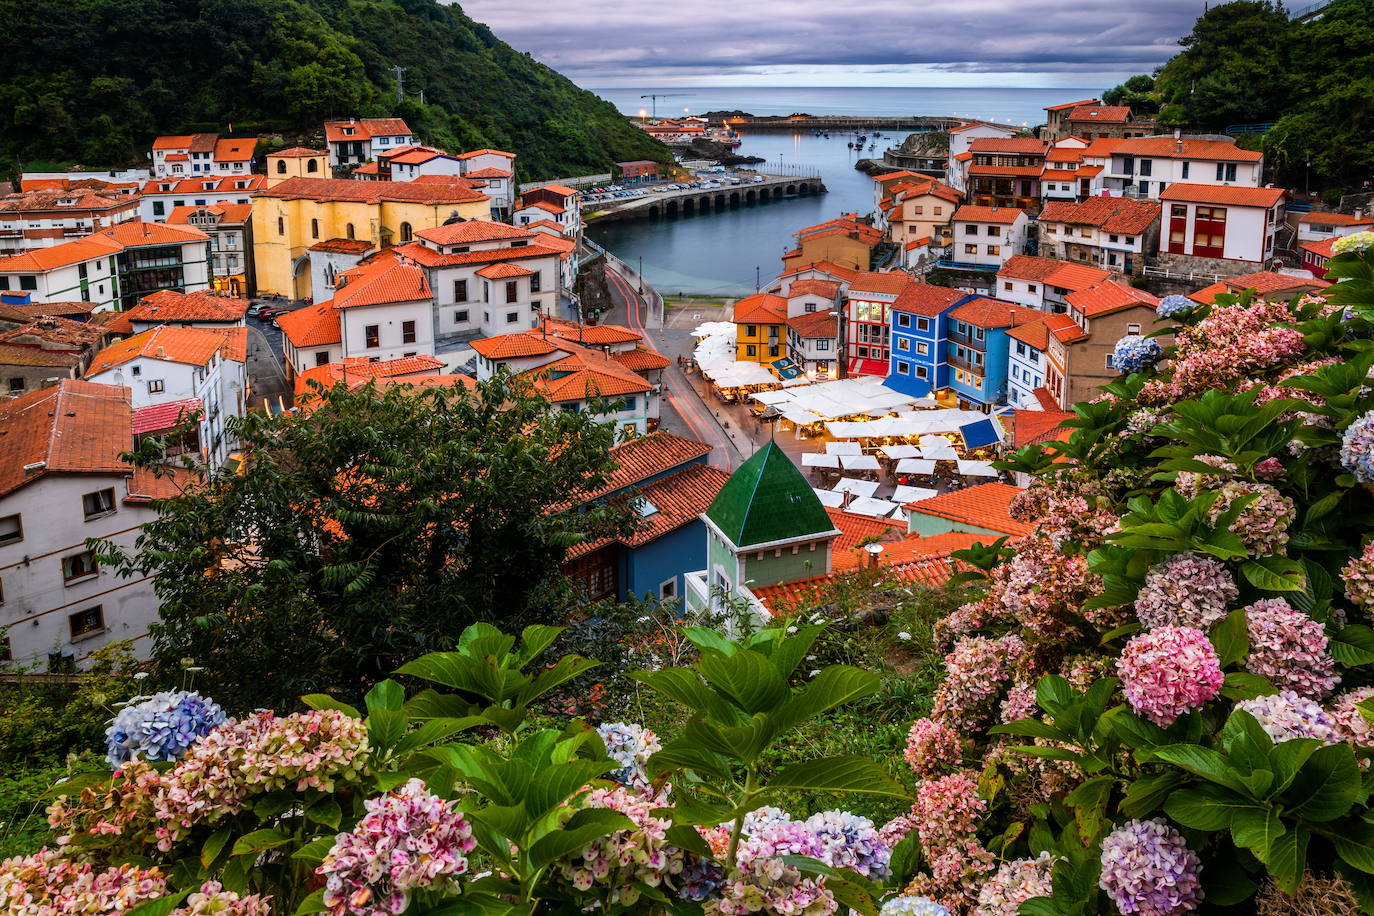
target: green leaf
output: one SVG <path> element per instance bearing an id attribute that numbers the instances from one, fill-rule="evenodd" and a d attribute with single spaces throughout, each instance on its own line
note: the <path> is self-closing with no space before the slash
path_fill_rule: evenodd
<path id="1" fill-rule="evenodd" d="M 325 911 L 327 908 L 323 899 L 325 888 L 319 888 L 303 899 L 298 907 L 294 911 L 293 916 L 307 916 L 311 914 Z"/>
<path id="2" fill-rule="evenodd" d="M 1276 812 L 1267 806 L 1247 806 L 1237 808 L 1233 811 L 1230 826 L 1233 839 L 1238 846 L 1250 848 L 1261 861 L 1269 862 L 1271 846 L 1287 831 Z"/>
<path id="3" fill-rule="evenodd" d="M 202 868 L 208 870 L 219 857 L 231 835 L 231 829 L 226 827 L 219 830 L 210 835 L 202 846 L 200 857 Z"/>
<path id="4" fill-rule="evenodd" d="M 1051 897 L 1032 897 L 1022 902 L 1017 912 L 1018 916 L 1064 916 L 1065 912 L 1062 906 Z"/>
<path id="5" fill-rule="evenodd" d="M 365 702 L 370 714 L 380 709 L 393 710 L 400 710 L 404 702 L 404 690 L 399 683 L 389 679 L 385 679 L 372 687 L 365 696 Z"/>
<path id="6" fill-rule="evenodd" d="M 751 650 L 740 650 L 729 656 L 713 653 L 702 654 L 697 663 L 697 669 L 710 686 L 727 697 L 746 713 L 751 714 L 773 710 L 790 695 L 786 680 L 766 656 Z"/>
<path id="7" fill-rule="evenodd" d="M 306 808 L 305 812 L 307 819 L 315 823 L 337 830 L 342 820 L 342 810 L 338 802 L 331 796 L 325 796 Z"/>
<path id="8" fill-rule="evenodd" d="M 1284 557 L 1270 556 L 1253 559 L 1242 564 L 1240 569 L 1246 580 L 1256 587 L 1266 591 L 1302 591 L 1306 586 L 1305 576 L 1302 567 L 1298 562 Z"/>
<path id="9" fill-rule="evenodd" d="M 1283 797 L 1290 814 L 1314 822 L 1330 821 L 1345 814 L 1352 807 L 1360 790 L 1360 772 L 1350 745 L 1343 743 L 1323 747 L 1315 751 L 1302 766 Z"/>
<path id="10" fill-rule="evenodd" d="M 901 887 L 907 886 L 920 868 L 921 856 L 921 848 L 915 831 L 913 830 L 892 849 L 890 860 L 891 882 L 894 886 Z"/>
<path id="11" fill-rule="evenodd" d="M 1308 843 L 1310 836 L 1307 830 L 1300 828 L 1295 828 L 1274 839 L 1269 848 L 1269 857 L 1265 860 L 1268 871 L 1274 878 L 1281 890 L 1290 895 L 1296 892 L 1306 869 L 1306 856 Z"/>
<path id="12" fill-rule="evenodd" d="M 633 822 L 623 815 L 607 809 L 588 809 L 579 810 L 563 829 L 552 832 L 536 842 L 528 851 L 527 858 L 532 868 L 542 868 L 559 859 L 585 847 L 592 841 L 615 831 L 633 828 Z"/>
<path id="13" fill-rule="evenodd" d="M 1223 668 L 1236 664 L 1246 656 L 1249 650 L 1248 631 L 1244 609 L 1231 612 L 1214 626 L 1209 636 L 1218 656 L 1219 664 Z"/>
<path id="14" fill-rule="evenodd" d="M 1118 807 L 1122 814 L 1130 818 L 1142 818 L 1154 811 L 1184 782 L 1183 777 L 1175 771 L 1168 770 L 1150 774 L 1137 778 L 1126 790 Z"/>
<path id="15" fill-rule="evenodd" d="M 1075 820 L 1078 826 L 1080 836 L 1085 843 L 1092 843 L 1100 834 L 1106 819 L 1106 807 L 1116 778 L 1107 774 L 1086 780 L 1066 796 L 1065 802 L 1073 807 Z"/>
<path id="16" fill-rule="evenodd" d="M 1195 788 L 1177 790 L 1170 795 L 1164 807 L 1165 814 L 1183 826 L 1198 830 L 1219 831 L 1229 827 L 1236 811 L 1254 806 L 1253 803 L 1230 791 L 1213 786 L 1206 785 Z"/>
<path id="17" fill-rule="evenodd" d="M 1330 838 L 1340 858 L 1350 865 L 1366 873 L 1374 874 L 1374 824 L 1363 822 L 1356 822 L 1348 825 L 1343 825 L 1342 829 L 1332 834 Z"/>
<path id="18" fill-rule="evenodd" d="M 1349 667 L 1368 665 L 1374 662 L 1374 630 L 1364 625 L 1356 624 L 1345 627 L 1329 639 L 1329 650 L 1336 660 Z"/>
<path id="19" fill-rule="evenodd" d="M 1036 692 L 1037 705 L 1045 712 L 1052 717 L 1058 716 L 1075 698 L 1075 694 L 1067 679 L 1057 675 L 1045 675 L 1037 681 Z"/>
<path id="20" fill-rule="evenodd" d="M 777 734 L 782 734 L 838 706 L 876 693 L 881 687 L 881 678 L 877 675 L 854 667 L 842 665 L 833 665 L 827 667 L 787 702 L 774 716 Z"/>
<path id="21" fill-rule="evenodd" d="M 1234 701 L 1250 699 L 1261 696 L 1273 695 L 1278 692 L 1269 680 L 1261 676 L 1242 671 L 1235 671 L 1225 673 L 1221 695 Z"/>
<path id="22" fill-rule="evenodd" d="M 405 712 L 399 708 L 379 708 L 370 711 L 367 720 L 369 742 L 375 750 L 384 752 L 392 750 L 404 734 L 408 723 L 408 718 Z"/>
<path id="23" fill-rule="evenodd" d="M 234 843 L 231 855 L 236 856 L 254 854 L 292 842 L 292 837 L 280 831 L 273 829 L 261 829 L 250 832 L 241 837 Z"/>
<path id="24" fill-rule="evenodd" d="M 152 900 L 145 901 L 123 912 L 123 916 L 167 916 L 183 902 L 191 894 L 191 888 L 171 895 Z"/>
<path id="25" fill-rule="evenodd" d="M 362 718 L 359 710 L 352 706 L 336 699 L 326 694 L 309 694 L 301 697 L 302 704 L 313 710 L 335 710 L 343 712 L 351 718 Z"/>
<path id="26" fill-rule="evenodd" d="M 788 766 L 769 780 L 767 786 L 770 790 L 789 789 L 817 792 L 851 792 L 907 798 L 909 793 L 891 778 L 884 767 L 869 758 L 853 756 L 841 756 L 806 761 Z"/>
<path id="27" fill-rule="evenodd" d="M 1071 736 L 1063 730 L 1036 719 L 1022 719 L 988 729 L 990 734 L 1004 734 L 1063 741 L 1069 741 Z"/>
<path id="28" fill-rule="evenodd" d="M 337 840 L 336 836 L 330 835 L 316 838 L 307 843 L 293 853 L 291 858 L 314 864 L 321 862 L 333 847 Z"/>

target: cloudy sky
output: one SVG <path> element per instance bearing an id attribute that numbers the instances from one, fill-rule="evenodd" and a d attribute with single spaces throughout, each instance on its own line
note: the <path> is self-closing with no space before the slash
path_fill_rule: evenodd
<path id="1" fill-rule="evenodd" d="M 1009 86 L 1040 87 L 1110 85 L 1131 74 L 1152 69 L 1172 55 L 1204 6 L 1204 0 L 871 0 L 682 0 L 650 3 L 619 0 L 466 0 L 461 7 L 518 49 L 525 50 L 586 87 L 685 86 Z"/>

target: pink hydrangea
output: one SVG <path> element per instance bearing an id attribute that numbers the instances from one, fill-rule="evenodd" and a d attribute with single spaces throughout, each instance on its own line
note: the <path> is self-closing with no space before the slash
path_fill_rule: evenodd
<path id="1" fill-rule="evenodd" d="M 171 912 L 170 916 L 270 916 L 273 909 L 268 898 L 257 895 L 243 896 L 233 892 L 223 890 L 221 884 L 212 881 L 206 883 L 197 891 L 190 894 L 182 905 Z"/>
<path id="2" fill-rule="evenodd" d="M 1357 708 L 1357 704 L 1374 697 L 1374 687 L 1361 687 L 1344 692 L 1332 700 L 1327 713 L 1334 722 L 1337 736 L 1343 741 L 1359 746 L 1374 746 L 1374 728 Z"/>
<path id="3" fill-rule="evenodd" d="M 979 636 L 966 637 L 959 640 L 945 659 L 947 676 L 937 689 L 932 717 L 956 728 L 976 729 L 992 711 L 1005 683 L 1010 680 L 1013 666 L 1025 650 L 1023 641 L 1013 633 L 995 639 Z"/>
<path id="4" fill-rule="evenodd" d="M 904 758 L 918 777 L 928 778 L 959 766 L 968 743 L 957 730 L 942 722 L 927 717 L 915 721 L 910 729 L 904 754 Z"/>
<path id="5" fill-rule="evenodd" d="M 659 887 L 671 877 L 682 872 L 685 860 L 683 851 L 667 842 L 665 833 L 671 825 L 670 821 L 655 817 L 650 812 L 660 805 L 650 797 L 618 787 L 614 789 L 596 789 L 589 793 L 583 803 L 584 807 L 610 809 L 628 817 L 635 827 L 619 830 L 594 840 L 558 866 L 561 873 L 578 891 L 587 891 L 595 885 L 604 890 L 610 902 L 627 906 L 637 903 L 641 895 L 640 886 Z"/>
<path id="6" fill-rule="evenodd" d="M 1251 648 L 1245 668 L 1252 673 L 1268 678 L 1277 688 L 1292 690 L 1300 696 L 1319 699 L 1329 694 L 1340 678 L 1334 673 L 1334 661 L 1328 652 L 1328 639 L 1321 624 L 1293 608 L 1282 598 L 1260 600 L 1244 609 Z"/>
<path id="7" fill-rule="evenodd" d="M 975 839 L 968 840 L 936 851 L 929 851 L 927 856 L 930 866 L 929 874 L 918 874 L 907 890 L 907 894 L 925 896 L 954 913 L 966 913 L 976 902 L 979 889 L 996 868 L 996 860 L 992 853 Z"/>
<path id="8" fill-rule="evenodd" d="M 1147 629 L 1164 626 L 1180 626 L 1206 631 L 1214 623 L 1226 615 L 1228 604 L 1239 596 L 1239 590 L 1223 563 L 1213 558 L 1187 553 L 1173 554 L 1149 570 L 1136 599 L 1135 608 L 1140 621 Z"/>
<path id="9" fill-rule="evenodd" d="M 1198 708 L 1218 694 L 1223 681 L 1218 656 L 1205 635 L 1196 629 L 1181 627 L 1161 627 L 1131 638 L 1126 646 L 1118 663 L 1123 693 L 1134 710 L 1161 726 L 1169 726 L 1183 713 Z"/>
<path id="10" fill-rule="evenodd" d="M 1335 743 L 1341 739 L 1336 721 L 1321 708 L 1315 701 L 1301 697 L 1290 691 L 1282 691 L 1277 694 L 1254 698 L 1236 703 L 1235 709 L 1251 713 L 1272 740 L 1279 743 L 1296 738 L 1312 738 L 1328 743 Z"/>
<path id="11" fill-rule="evenodd" d="M 797 855 L 819 858 L 825 854 L 824 844 L 804 824 L 790 821 L 773 821 L 762 826 L 741 842 L 738 849 L 736 866 L 727 877 L 717 897 L 706 901 L 702 907 L 709 916 L 741 916 L 758 913 L 792 916 L 827 916 L 838 908 L 832 893 L 824 888 L 824 878 L 805 877 L 798 869 L 783 862 L 780 856 Z"/>
<path id="12" fill-rule="evenodd" d="M 1055 859 L 1049 852 L 1042 852 L 1037 858 L 1016 860 L 1002 863 L 995 874 L 979 889 L 977 905 L 971 916 L 1016 916 L 1021 904 L 1032 897 L 1051 896 L 1053 890 L 1051 874 Z"/>
<path id="13" fill-rule="evenodd" d="M 916 821 L 908 814 L 897 816 L 890 820 L 879 829 L 879 837 L 890 850 L 894 848 L 916 829 Z"/>
<path id="14" fill-rule="evenodd" d="M 1141 394 L 1142 403 L 1164 404 L 1217 388 L 1228 389 L 1236 382 L 1254 377 L 1258 373 L 1299 359 L 1305 351 L 1303 335 L 1294 328 L 1279 326 L 1294 321 L 1284 304 L 1254 301 L 1247 305 L 1215 306 L 1208 317 L 1194 325 L 1181 328 L 1175 339 L 1172 377 L 1152 380 Z"/>
<path id="15" fill-rule="evenodd" d="M 1200 880 L 1201 865 L 1197 855 L 1187 845 L 1182 835 L 1161 818 L 1148 820 L 1131 820 L 1109 834 L 1102 842 L 1099 886 L 1105 891 L 1122 914 L 1146 916 L 1174 916 L 1196 909 L 1203 896 Z"/>
<path id="16" fill-rule="evenodd" d="M 165 877 L 158 868 L 143 869 L 129 864 L 104 868 L 66 858 L 57 850 L 44 848 L 31 855 L 11 858 L 0 862 L 0 911 L 10 916 L 100 916 L 122 912 L 142 902 L 163 897 L 167 889 Z"/>
<path id="17" fill-rule="evenodd" d="M 1252 495 L 1256 497 L 1242 509 L 1229 529 L 1239 537 L 1251 556 L 1266 556 L 1283 553 L 1289 539 L 1288 529 L 1297 518 L 1296 505 L 1270 484 L 1241 481 L 1227 481 L 1218 487 L 1219 496 L 1209 512 L 1209 521 L 1215 523 L 1237 499 Z"/>
<path id="18" fill-rule="evenodd" d="M 1342 579 L 1347 600 L 1367 612 L 1374 608 L 1374 539 L 1365 547 L 1360 555 L 1352 558 L 1342 571 Z"/>
<path id="19" fill-rule="evenodd" d="M 406 911 L 412 891 L 424 889 L 446 892 L 457 890 L 457 876 L 467 872 L 467 854 L 475 845 L 470 826 L 462 814 L 454 810 L 452 803 L 430 793 L 420 779 L 412 779 L 398 789 L 364 803 L 368 813 L 361 818 L 351 832 L 340 834 L 316 873 L 325 878 L 324 905 L 333 916 L 392 916 Z"/>
<path id="20" fill-rule="evenodd" d="M 1035 633 L 1046 636 L 1063 634 L 1068 619 L 1080 614 L 1083 603 L 1099 588 L 1098 578 L 1090 573 L 1086 555 L 1064 552 L 1048 534 L 1035 534 L 1020 541 L 1013 556 L 993 569 L 988 594 L 998 599 L 1007 615 Z"/>
<path id="21" fill-rule="evenodd" d="M 946 776 L 922 781 L 917 789 L 912 811 L 921 843 L 928 850 L 943 848 L 965 841 L 976 833 L 978 818 L 987 810 L 986 802 L 979 796 L 977 775 L 970 771 L 961 771 Z"/>
<path id="22" fill-rule="evenodd" d="M 1000 708 L 1000 720 L 1004 724 L 1032 717 L 1038 713 L 1037 697 L 1035 687 L 1025 684 L 1016 684 L 1009 691 Z"/>

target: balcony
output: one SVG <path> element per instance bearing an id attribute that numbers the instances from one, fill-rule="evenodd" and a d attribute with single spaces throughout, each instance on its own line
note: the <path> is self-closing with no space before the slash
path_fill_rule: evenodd
<path id="1" fill-rule="evenodd" d="M 986 350 L 985 341 L 976 339 L 970 333 L 955 331 L 952 326 L 948 330 L 946 335 L 948 340 L 953 343 L 965 345 L 981 351 Z"/>
<path id="2" fill-rule="evenodd" d="M 981 377 L 985 374 L 985 366 L 981 363 L 976 363 L 972 361 L 958 356 L 951 352 L 946 354 L 946 362 L 950 365 L 956 368 L 975 373 Z"/>

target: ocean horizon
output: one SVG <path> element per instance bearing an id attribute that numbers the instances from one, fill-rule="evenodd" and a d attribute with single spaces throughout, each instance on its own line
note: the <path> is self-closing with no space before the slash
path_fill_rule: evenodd
<path id="1" fill-rule="evenodd" d="M 928 87 L 709 87 L 587 88 L 616 105 L 626 116 L 654 110 L 653 100 L 642 96 L 658 93 L 657 110 L 658 117 L 681 116 L 685 114 L 739 110 L 762 116 L 790 115 L 794 113 L 888 117 L 923 115 L 967 117 L 1028 126 L 1043 124 L 1045 106 L 1100 96 L 1104 88 L 1048 88 L 994 87 L 964 88 Z"/>

